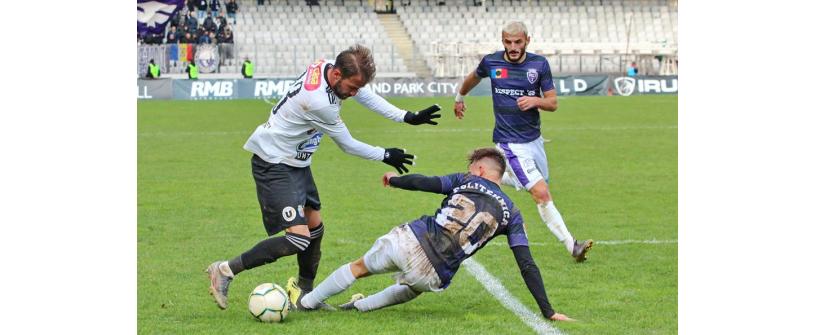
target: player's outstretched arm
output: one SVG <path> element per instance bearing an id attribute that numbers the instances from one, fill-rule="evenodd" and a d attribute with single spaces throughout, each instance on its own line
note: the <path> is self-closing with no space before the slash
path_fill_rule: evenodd
<path id="1" fill-rule="evenodd" d="M 462 119 L 466 110 L 466 106 L 464 102 L 464 97 L 481 81 L 481 77 L 478 76 L 474 70 L 473 72 L 466 77 L 462 83 L 458 93 L 456 95 L 455 100 L 454 111 L 455 115 L 458 119 Z"/>
<path id="2" fill-rule="evenodd" d="M 354 98 L 361 104 L 367 108 L 372 110 L 387 118 L 397 122 L 404 122 L 413 125 L 429 124 L 434 125 L 438 124 L 434 119 L 442 117 L 437 113 L 441 108 L 437 105 L 431 106 L 415 113 L 403 110 L 391 104 L 386 100 L 374 92 L 369 87 L 365 86 L 359 90 L 357 94 Z"/>
<path id="3" fill-rule="evenodd" d="M 570 318 L 562 314 L 556 313 L 549 303 L 540 272 L 532 257 L 528 246 L 524 245 L 519 245 L 512 248 L 515 259 L 527 287 L 535 299 L 544 317 L 551 320 L 566 321 L 570 321 Z"/>
<path id="4" fill-rule="evenodd" d="M 386 172 L 383 176 L 382 181 L 384 186 L 388 186 L 408 190 L 415 190 L 443 194 L 443 186 L 440 178 L 435 176 L 426 176 L 418 174 L 414 174 L 399 176 L 393 172 Z"/>

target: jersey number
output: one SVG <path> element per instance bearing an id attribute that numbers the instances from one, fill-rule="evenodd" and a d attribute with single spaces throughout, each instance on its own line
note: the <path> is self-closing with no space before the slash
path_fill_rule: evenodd
<path id="1" fill-rule="evenodd" d="M 453 209 L 448 213 L 448 220 L 443 227 L 453 235 L 454 239 L 466 254 L 471 254 L 491 236 L 493 235 L 497 228 L 498 224 L 494 216 L 487 212 L 475 212 L 475 206 L 474 202 L 461 194 L 457 194 L 449 201 L 447 209 Z"/>
<path id="2" fill-rule="evenodd" d="M 295 82 L 294 82 L 286 95 L 278 103 L 272 110 L 272 114 L 276 114 L 278 110 L 288 99 L 293 97 L 301 91 L 303 83 L 303 79 L 306 73 L 304 72 L 301 76 L 297 78 Z"/>

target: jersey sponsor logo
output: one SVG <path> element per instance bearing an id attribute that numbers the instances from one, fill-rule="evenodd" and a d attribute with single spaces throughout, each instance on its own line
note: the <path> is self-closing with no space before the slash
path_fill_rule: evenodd
<path id="1" fill-rule="evenodd" d="M 294 158 L 298 160 L 304 161 L 308 160 L 313 153 L 311 152 L 297 152 Z"/>
<path id="2" fill-rule="evenodd" d="M 312 152 L 316 150 L 316 149 L 319 145 L 320 144 L 323 133 L 319 132 L 315 133 L 312 137 L 305 141 L 300 143 L 297 147 L 297 151 L 308 151 Z"/>
<path id="3" fill-rule="evenodd" d="M 300 143 L 297 147 L 297 152 L 294 158 L 298 160 L 304 161 L 308 160 L 311 156 L 317 149 L 321 141 L 323 133 L 317 131 L 312 137 L 307 140 Z"/>
<path id="4" fill-rule="evenodd" d="M 284 219 L 288 222 L 290 222 L 294 220 L 296 216 L 297 212 L 296 211 L 293 207 L 289 206 L 286 206 L 282 211 L 282 215 Z"/>
<path id="5" fill-rule="evenodd" d="M 535 91 L 531 90 L 515 89 L 511 89 L 497 88 L 498 87 L 494 88 L 494 93 L 497 94 L 501 94 L 511 96 L 522 96 L 527 95 L 527 94 L 531 96 L 534 95 Z"/>
<path id="6" fill-rule="evenodd" d="M 321 73 L 320 69 L 322 62 L 318 62 L 310 65 L 309 66 L 306 72 L 307 72 L 307 76 L 305 81 L 304 86 L 307 91 L 311 91 L 315 90 L 320 87 L 321 79 Z"/>
<path id="7" fill-rule="evenodd" d="M 508 70 L 505 68 L 493 68 L 495 69 L 491 69 L 491 73 L 490 74 L 491 78 L 496 79 L 503 79 L 508 78 Z"/>
<path id="8" fill-rule="evenodd" d="M 534 84 L 537 80 L 538 78 L 538 74 L 537 70 L 533 69 L 528 69 L 527 72 L 527 78 L 530 84 Z"/>

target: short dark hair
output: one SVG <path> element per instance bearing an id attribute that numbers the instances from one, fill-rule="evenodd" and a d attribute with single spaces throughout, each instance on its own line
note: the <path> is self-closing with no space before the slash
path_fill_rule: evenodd
<path id="1" fill-rule="evenodd" d="M 503 175 L 506 169 L 506 164 L 504 156 L 500 151 L 494 148 L 487 147 L 485 148 L 480 148 L 475 150 L 468 156 L 469 164 L 472 164 L 483 159 L 488 158 L 494 161 L 499 169 L 499 175 Z"/>
<path id="2" fill-rule="evenodd" d="M 369 49 L 359 44 L 356 44 L 341 52 L 337 57 L 334 66 L 340 70 L 342 78 L 348 78 L 360 74 L 365 83 L 367 83 L 374 79 L 376 73 L 376 69 L 373 57 Z"/>

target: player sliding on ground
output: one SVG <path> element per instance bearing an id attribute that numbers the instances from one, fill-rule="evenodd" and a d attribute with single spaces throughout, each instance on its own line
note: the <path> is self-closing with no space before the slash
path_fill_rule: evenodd
<path id="1" fill-rule="evenodd" d="M 253 153 L 251 163 L 265 231 L 269 237 L 243 253 L 227 261 L 215 261 L 207 270 L 211 282 L 210 291 L 220 309 L 226 309 L 229 284 L 238 273 L 273 262 L 282 257 L 297 255 L 299 270 L 299 284 L 306 290 L 311 290 L 321 256 L 320 247 L 324 226 L 320 214 L 321 202 L 310 168 L 312 156 L 318 148 L 325 133 L 346 153 L 370 160 L 382 161 L 394 167 L 401 173 L 408 171 L 406 164 L 412 165 L 413 156 L 398 148 L 385 149 L 369 145 L 354 139 L 340 117 L 341 101 L 353 96 L 362 105 L 392 120 L 416 125 L 425 124 L 436 125 L 438 106 L 433 106 L 417 113 L 408 112 L 394 106 L 365 86 L 375 77 L 375 65 L 370 50 L 358 44 L 338 54 L 334 64 L 321 60 L 309 66 L 272 110 L 267 122 L 258 126 L 243 148 Z M 286 235 L 272 237 L 284 230 Z"/>
<path id="2" fill-rule="evenodd" d="M 556 91 L 548 62 L 544 56 L 525 52 L 529 42 L 529 38 L 526 26 L 520 22 L 511 22 L 502 29 L 502 42 L 505 50 L 484 56 L 476 70 L 465 78 L 455 99 L 454 111 L 457 118 L 463 118 L 466 108 L 463 97 L 480 82 L 481 78 L 490 77 L 495 121 L 493 141 L 506 157 L 510 168 L 501 180 L 504 184 L 513 186 L 517 189 L 524 188 L 529 192 L 536 203 L 541 219 L 577 262 L 586 260 L 586 254 L 592 246 L 592 240 L 576 241 L 567 228 L 561 215 L 555 206 L 548 186 L 549 178 L 548 162 L 544 148 L 544 140 L 541 136 L 539 110 L 553 112 L 558 108 Z"/>
<path id="3" fill-rule="evenodd" d="M 348 310 L 370 311 L 410 301 L 424 292 L 438 292 L 447 288 L 462 262 L 473 255 L 497 235 L 506 235 L 526 285 L 534 297 L 543 315 L 551 320 L 572 321 L 569 317 L 554 311 L 548 300 L 540 272 L 531 256 L 521 214 L 508 196 L 501 191 L 499 185 L 506 168 L 504 156 L 495 148 L 482 148 L 474 151 L 469 157 L 468 173 L 428 177 L 416 174 L 400 176 L 392 172 L 385 173 L 382 181 L 385 186 L 436 193 L 445 195 L 440 207 L 433 215 L 425 216 L 394 228 L 387 234 L 376 240 L 373 246 L 362 258 L 340 267 L 309 293 L 305 294 L 297 285 L 293 277 L 289 279 L 287 290 L 294 306 L 300 310 L 330 309 L 325 300 L 348 289 L 357 279 L 374 274 L 397 272 L 395 284 L 376 294 L 366 297 L 356 293 L 349 302 L 339 307 Z"/>

